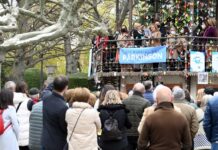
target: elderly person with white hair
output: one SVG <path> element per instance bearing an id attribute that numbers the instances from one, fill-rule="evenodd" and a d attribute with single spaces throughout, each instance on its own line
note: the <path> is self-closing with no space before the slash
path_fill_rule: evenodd
<path id="1" fill-rule="evenodd" d="M 185 94 L 184 90 L 179 87 L 174 87 L 173 90 L 174 101 L 174 105 L 178 107 L 179 109 L 180 107 L 181 112 L 186 118 L 188 122 L 190 129 L 191 135 L 191 137 L 193 140 L 198 130 L 199 126 L 199 125 L 195 109 L 191 106 L 187 105 L 185 99 Z M 193 146 L 194 148 L 194 144 L 193 142 Z"/>
<path id="2" fill-rule="evenodd" d="M 14 92 L 16 91 L 16 83 L 13 81 L 7 81 L 4 86 L 4 89 L 8 89 L 14 93 L 13 102 L 15 106 L 16 109 L 18 105 L 18 104 L 24 101 L 25 99 L 23 95 L 23 93 Z"/>
<path id="3" fill-rule="evenodd" d="M 145 91 L 145 88 L 143 84 L 141 83 L 136 83 L 133 88 L 133 95 L 129 97 L 125 100 L 123 102 L 126 106 L 126 108 L 130 110 L 130 113 L 128 115 L 129 118 L 131 123 L 132 123 L 132 128 L 128 130 L 127 129 L 128 143 L 128 149 L 136 149 L 137 147 L 137 142 L 139 134 L 137 130 L 138 127 L 141 119 L 142 118 L 144 109 L 150 106 L 150 104 L 148 100 L 144 99 L 143 93 L 144 95 Z"/>
<path id="4" fill-rule="evenodd" d="M 207 102 L 214 96 L 210 95 L 204 95 L 201 100 L 201 102 L 200 109 L 199 107 L 196 111 L 198 119 L 199 125 L 199 129 L 194 139 L 194 149 L 197 150 L 209 150 L 211 149 L 211 145 L 209 141 L 207 139 L 206 135 L 204 131 L 203 126 L 204 115 L 207 104 Z"/>

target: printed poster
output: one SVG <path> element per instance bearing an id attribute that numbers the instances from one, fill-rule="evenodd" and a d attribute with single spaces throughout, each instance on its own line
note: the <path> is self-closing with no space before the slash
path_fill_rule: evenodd
<path id="1" fill-rule="evenodd" d="M 190 51 L 190 72 L 204 72 L 205 70 L 205 56 L 204 52 L 192 51 Z"/>

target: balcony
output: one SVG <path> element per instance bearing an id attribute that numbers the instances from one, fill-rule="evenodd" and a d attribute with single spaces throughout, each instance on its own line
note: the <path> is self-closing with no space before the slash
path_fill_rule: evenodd
<path id="1" fill-rule="evenodd" d="M 205 63 L 204 68 L 205 68 L 203 72 L 209 72 L 211 76 L 218 73 L 212 69 L 212 52 L 218 52 L 218 38 L 210 38 L 190 36 L 178 36 L 174 37 L 166 38 L 168 37 L 158 38 L 134 40 L 102 40 L 99 44 L 94 46 L 92 50 L 92 69 L 91 74 L 98 74 L 98 77 L 124 76 L 135 76 L 140 75 L 144 76 L 144 75 L 148 76 L 169 75 L 182 75 L 186 76 L 189 75 L 193 76 L 197 75 L 197 72 L 191 70 L 190 57 L 190 51 L 196 52 L 200 52 L 204 53 L 205 58 L 204 59 Z M 119 52 L 121 48 L 143 48 L 156 47 L 151 44 L 155 41 L 160 41 L 161 44 L 158 46 L 166 46 L 166 61 L 164 62 L 147 63 L 135 64 L 120 64 L 119 57 Z M 124 44 L 128 42 L 130 44 Z M 129 45 L 125 46 L 122 45 Z"/>

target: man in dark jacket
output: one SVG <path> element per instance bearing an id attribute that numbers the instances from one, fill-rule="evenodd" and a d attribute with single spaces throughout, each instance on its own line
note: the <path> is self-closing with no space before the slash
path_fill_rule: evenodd
<path id="1" fill-rule="evenodd" d="M 53 84 L 54 88 L 52 94 L 49 96 L 43 99 L 43 128 L 42 141 L 42 145 L 44 150 L 62 150 L 66 143 L 67 131 L 67 125 L 65 121 L 65 114 L 68 108 L 64 99 L 63 95 L 66 90 L 67 90 L 68 86 L 68 80 L 65 76 L 60 76 L 55 78 Z"/>
<path id="2" fill-rule="evenodd" d="M 210 141 L 212 144 L 212 150 L 217 150 L 218 148 L 218 96 L 214 96 L 213 98 L 208 101 L 207 106 L 205 112 L 204 120 L 203 125 L 208 141 Z"/>
<path id="3" fill-rule="evenodd" d="M 172 101 L 173 101 L 173 98 L 171 90 L 167 87 L 164 86 L 157 90 L 156 95 L 157 106 L 152 114 L 147 117 L 143 125 L 141 134 L 140 134 L 138 142 L 138 150 L 182 150 L 190 150 L 191 148 L 191 143 L 192 145 L 189 129 L 188 123 L 185 117 L 180 113 L 175 111 L 174 108 Z"/>
<path id="4" fill-rule="evenodd" d="M 146 99 L 144 99 L 143 95 L 145 92 L 145 88 L 143 84 L 141 83 L 136 83 L 133 88 L 133 95 L 128 98 L 122 102 L 126 105 L 126 108 L 130 110 L 130 113 L 128 115 L 129 118 L 131 123 L 132 123 L 132 128 L 128 130 L 127 131 L 128 141 L 129 145 L 128 146 L 128 150 L 135 150 L 137 147 L 137 142 L 139 134 L 138 133 L 137 129 L 138 127 L 143 114 L 144 109 L 151 105 L 150 104 Z"/>

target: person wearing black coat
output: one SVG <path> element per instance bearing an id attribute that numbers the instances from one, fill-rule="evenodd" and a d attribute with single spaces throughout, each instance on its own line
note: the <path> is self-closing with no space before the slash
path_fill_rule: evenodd
<path id="1" fill-rule="evenodd" d="M 128 146 L 128 142 L 126 133 L 126 129 L 128 129 L 132 126 L 128 118 L 127 113 L 129 112 L 122 103 L 120 99 L 119 94 L 116 90 L 111 90 L 109 91 L 108 91 L 102 104 L 99 108 L 98 110 L 100 113 L 100 117 L 102 125 L 102 131 L 104 130 L 105 120 L 106 122 L 112 113 L 113 118 L 117 120 L 118 124 L 118 127 L 122 134 L 122 138 L 119 140 L 104 140 L 103 137 L 104 132 L 102 132 L 102 134 L 100 137 L 100 139 L 99 144 L 102 149 L 103 150 L 126 150 L 127 146 Z"/>
<path id="2" fill-rule="evenodd" d="M 53 83 L 54 85 L 54 89 L 51 95 L 44 98 L 43 101 L 43 127 L 42 140 L 41 138 L 43 150 L 63 150 L 64 147 L 67 142 L 66 140 L 67 134 L 67 124 L 65 121 L 65 115 L 68 108 L 64 99 L 63 95 L 66 90 L 67 90 L 68 86 L 68 80 L 65 76 L 60 76 L 55 78 Z"/>

